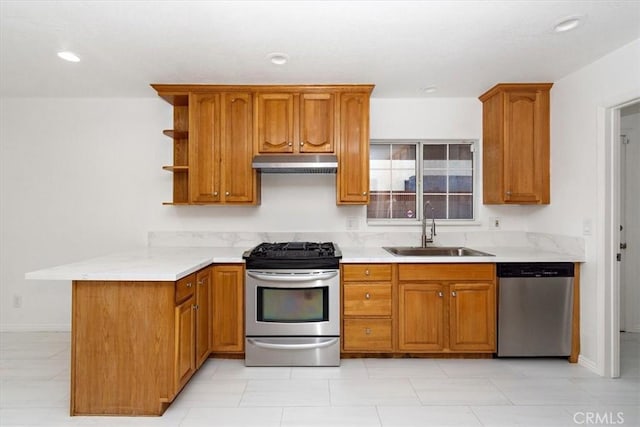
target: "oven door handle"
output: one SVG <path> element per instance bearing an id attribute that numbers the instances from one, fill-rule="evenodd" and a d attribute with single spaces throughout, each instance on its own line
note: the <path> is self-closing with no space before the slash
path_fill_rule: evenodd
<path id="1" fill-rule="evenodd" d="M 264 342 L 251 338 L 247 338 L 248 342 L 258 347 L 269 349 L 288 350 L 301 350 L 314 349 L 328 347 L 335 344 L 339 341 L 339 338 L 330 338 L 324 339 L 320 342 L 306 343 L 294 344 L 288 343 L 277 344 L 279 343 L 272 343 Z"/>
<path id="2" fill-rule="evenodd" d="M 325 280 L 330 279 L 338 275 L 338 271 L 323 271 L 308 273 L 293 274 L 279 273 L 269 273 L 257 271 L 247 271 L 247 275 L 259 280 L 277 282 L 302 282 L 316 280 Z"/>

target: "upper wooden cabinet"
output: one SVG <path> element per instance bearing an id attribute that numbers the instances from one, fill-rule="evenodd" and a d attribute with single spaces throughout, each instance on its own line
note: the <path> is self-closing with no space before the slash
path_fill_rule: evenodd
<path id="1" fill-rule="evenodd" d="M 335 153 L 335 93 L 328 92 L 274 93 L 269 92 L 256 94 L 255 139 L 256 153 Z"/>
<path id="2" fill-rule="evenodd" d="M 369 92 L 345 92 L 340 94 L 340 113 L 338 165 L 337 178 L 337 204 L 369 204 Z"/>
<path id="3" fill-rule="evenodd" d="M 252 168 L 253 156 L 257 154 L 290 154 L 301 155 L 335 153 L 338 159 L 337 184 L 337 204 L 367 204 L 369 200 L 369 98 L 374 85 L 280 85 L 276 86 L 186 85 L 152 84 L 162 98 L 174 106 L 173 128 L 163 132 L 174 141 L 174 164 L 163 168 L 174 173 L 173 201 L 167 204 L 233 204 L 256 205 L 260 203 L 260 174 Z"/>
<path id="4" fill-rule="evenodd" d="M 550 172 L 549 168 L 550 146 L 550 91 L 552 83 L 524 84 L 498 84 L 478 98 L 483 102 L 483 203 L 488 204 L 550 204 Z"/>
<path id="5" fill-rule="evenodd" d="M 220 93 L 191 93 L 189 97 L 189 176 L 190 202 L 197 203 L 257 204 L 259 200 L 257 173 L 251 167 L 252 147 L 252 97 L 251 93 L 222 92 Z"/>

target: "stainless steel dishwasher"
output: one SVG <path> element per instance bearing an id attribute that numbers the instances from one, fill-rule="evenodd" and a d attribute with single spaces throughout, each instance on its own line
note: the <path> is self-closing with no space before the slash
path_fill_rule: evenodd
<path id="1" fill-rule="evenodd" d="M 570 356 L 571 349 L 574 263 L 498 263 L 497 270 L 499 288 L 498 311 L 498 357 L 523 357 Z"/>

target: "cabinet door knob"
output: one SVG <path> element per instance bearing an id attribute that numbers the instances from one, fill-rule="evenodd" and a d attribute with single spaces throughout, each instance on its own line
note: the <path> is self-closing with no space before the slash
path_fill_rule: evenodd
<path id="1" fill-rule="evenodd" d="M 365 275 L 368 276 L 370 275 L 370 272 L 367 268 L 364 272 Z"/>
<path id="2" fill-rule="evenodd" d="M 199 308 L 200 307 L 196 304 L 191 307 L 195 310 L 198 310 Z"/>
<path id="3" fill-rule="evenodd" d="M 289 141 L 288 146 L 292 146 L 293 144 L 294 143 L 290 142 Z"/>
<path id="4" fill-rule="evenodd" d="M 368 195 L 367 194 L 366 190 L 365 192 L 362 192 L 363 197 L 364 196 Z"/>
<path id="5" fill-rule="evenodd" d="M 456 292 L 454 291 L 452 291 L 451 294 L 453 297 L 456 297 Z"/>
<path id="6" fill-rule="evenodd" d="M 512 192 L 511 191 L 507 191 L 506 194 L 506 196 L 511 196 Z"/>
<path id="7" fill-rule="evenodd" d="M 189 281 L 186 285 L 187 288 L 191 288 L 192 287 L 192 283 L 190 282 Z"/>
<path id="8" fill-rule="evenodd" d="M 201 281 L 200 279 L 198 282 L 198 285 L 202 285 L 203 283 L 202 279 Z"/>
<path id="9" fill-rule="evenodd" d="M 369 300 L 371 297 L 370 293 L 368 292 L 366 293 L 365 294 L 365 299 Z"/>
<path id="10" fill-rule="evenodd" d="M 304 142 L 302 140 L 299 144 L 300 146 L 304 146 Z"/>
<path id="11" fill-rule="evenodd" d="M 214 191 L 213 194 L 214 196 L 218 196 L 218 191 Z"/>
<path id="12" fill-rule="evenodd" d="M 370 335 L 371 333 L 371 329 L 369 328 L 365 328 L 365 333 L 366 335 Z"/>
<path id="13" fill-rule="evenodd" d="M 228 196 L 230 195 L 230 192 L 226 191 L 228 192 L 225 192 L 225 195 Z"/>
<path id="14" fill-rule="evenodd" d="M 442 291 L 438 292 L 438 296 L 440 297 L 443 297 L 443 293 L 441 292 Z"/>

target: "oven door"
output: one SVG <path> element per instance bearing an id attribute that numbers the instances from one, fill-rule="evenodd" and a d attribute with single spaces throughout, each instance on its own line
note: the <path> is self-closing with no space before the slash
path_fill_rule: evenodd
<path id="1" fill-rule="evenodd" d="M 339 294 L 340 296 L 339 270 L 281 270 L 248 270 L 246 280 L 246 312 L 245 324 L 247 337 L 301 337 L 340 336 L 340 331 Z"/>

